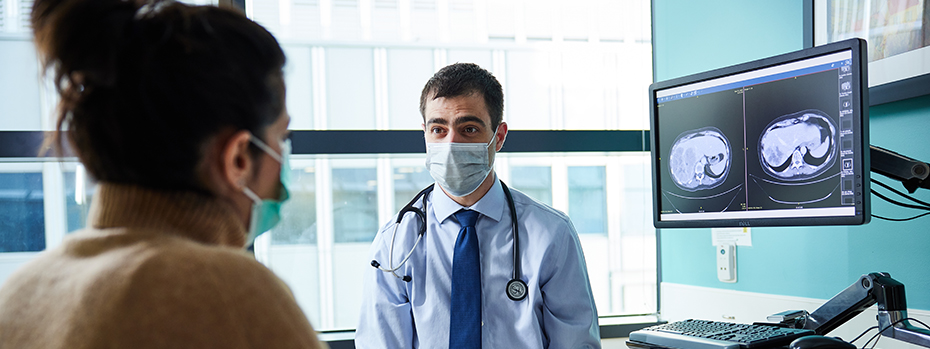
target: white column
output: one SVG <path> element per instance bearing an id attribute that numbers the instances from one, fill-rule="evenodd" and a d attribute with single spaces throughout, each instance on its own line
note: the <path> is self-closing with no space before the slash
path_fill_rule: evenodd
<path id="1" fill-rule="evenodd" d="M 448 65 L 447 50 L 440 48 L 436 48 L 433 50 L 434 56 L 434 72 L 435 72 L 444 67 Z"/>
<path id="2" fill-rule="evenodd" d="M 569 199 L 569 195 L 567 169 L 567 162 L 564 156 L 557 156 L 552 158 L 552 164 L 551 168 L 552 174 L 552 197 L 553 207 L 567 214 L 568 214 Z"/>
<path id="3" fill-rule="evenodd" d="M 450 29 L 450 19 L 449 0 L 436 0 L 437 8 L 436 10 L 438 30 L 439 30 L 439 41 L 445 43 L 449 43 L 451 38 Z"/>
<path id="4" fill-rule="evenodd" d="M 386 154 L 379 154 L 377 161 L 377 190 L 378 212 L 378 220 L 379 224 L 386 222 L 392 218 L 394 211 L 392 208 L 394 200 L 393 171 L 390 155 Z"/>
<path id="5" fill-rule="evenodd" d="M 327 129 L 328 119 L 327 120 L 326 71 L 326 62 L 325 49 L 322 47 L 311 47 L 311 53 L 313 100 L 314 114 L 312 117 L 315 130 L 323 130 Z"/>
<path id="6" fill-rule="evenodd" d="M 335 324 L 334 303 L 334 280 L 332 263 L 333 263 L 334 232 L 333 219 L 332 190 L 332 171 L 329 159 L 316 159 L 316 175 L 315 179 L 317 191 L 316 201 L 317 209 L 317 243 L 319 254 L 320 320 L 319 327 L 324 328 L 333 328 Z"/>
<path id="7" fill-rule="evenodd" d="M 389 102 L 389 98 L 387 64 L 387 48 L 373 48 L 373 54 L 374 90 L 375 104 L 376 130 L 388 130 L 390 127 Z"/>
<path id="8" fill-rule="evenodd" d="M 563 75 L 564 70 L 562 64 L 563 60 L 561 51 L 555 50 L 549 52 L 549 70 L 551 73 L 550 96 L 551 126 L 553 130 L 565 130 L 564 111 L 564 79 Z"/>
<path id="9" fill-rule="evenodd" d="M 322 37 L 325 41 L 332 38 L 332 19 L 333 7 L 332 0 L 320 0 L 320 16 L 321 14 L 320 22 L 322 29 Z"/>
<path id="10" fill-rule="evenodd" d="M 373 10 L 372 0 L 359 0 L 358 7 L 360 19 L 360 24 L 362 35 L 362 40 L 372 40 L 372 21 L 373 23 L 372 14 Z"/>
<path id="11" fill-rule="evenodd" d="M 623 303 L 622 280 L 614 280 L 622 275 L 622 243 L 621 220 L 624 204 L 632 204 L 623 202 L 623 194 L 626 188 L 622 164 L 617 156 L 606 157 L 607 162 L 605 170 L 605 185 L 608 239 L 608 281 L 609 307 L 604 313 L 615 313 L 621 311 Z"/>

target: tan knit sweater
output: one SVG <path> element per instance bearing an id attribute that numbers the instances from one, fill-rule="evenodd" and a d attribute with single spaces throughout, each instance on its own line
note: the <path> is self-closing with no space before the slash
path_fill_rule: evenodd
<path id="1" fill-rule="evenodd" d="M 323 346 L 287 288 L 272 272 L 243 251 L 245 230 L 228 204 L 191 193 L 166 193 L 126 185 L 100 184 L 89 215 L 92 228 L 68 236 L 61 246 L 45 252 L 12 275 L 0 289 L 0 348 L 319 348 Z"/>

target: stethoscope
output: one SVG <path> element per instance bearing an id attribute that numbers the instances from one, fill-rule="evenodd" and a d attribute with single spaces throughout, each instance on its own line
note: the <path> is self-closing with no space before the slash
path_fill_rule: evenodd
<path id="1" fill-rule="evenodd" d="M 433 189 L 435 184 L 431 184 L 420 192 L 405 206 L 400 211 L 397 216 L 392 237 L 389 258 L 390 268 L 382 268 L 376 260 L 371 261 L 372 266 L 382 271 L 391 273 L 396 277 L 406 282 L 410 282 L 412 278 L 408 275 L 401 276 L 395 273 L 399 269 L 406 263 L 421 240 L 427 229 L 425 209 L 427 196 Z M 501 181 L 511 214 L 513 237 L 513 268 L 512 279 L 506 284 L 506 293 L 509 298 L 514 301 L 520 301 L 526 297 L 528 288 L 525 282 L 519 279 L 521 272 L 521 265 L 519 251 L 519 233 L 516 212 L 512 196 L 508 187 Z M 405 214 L 411 212 L 415 213 L 423 223 L 420 227 L 416 241 L 399 265 L 395 267 L 393 266 L 394 246 L 397 230 Z M 422 202 L 423 210 L 414 207 L 414 203 L 422 197 Z"/>

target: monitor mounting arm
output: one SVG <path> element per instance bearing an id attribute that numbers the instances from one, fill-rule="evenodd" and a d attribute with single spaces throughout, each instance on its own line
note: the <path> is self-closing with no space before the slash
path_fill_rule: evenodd
<path id="1" fill-rule="evenodd" d="M 919 188 L 923 188 L 930 189 L 930 180 L 927 179 L 930 174 L 930 166 L 926 163 L 904 156 L 883 148 L 871 145 L 870 152 L 871 171 L 884 175 L 895 180 L 901 181 L 906 189 L 912 194 Z"/>
<path id="2" fill-rule="evenodd" d="M 820 307 L 811 313 L 803 312 L 786 312 L 797 315 L 780 321 L 785 325 L 797 328 L 812 329 L 817 335 L 825 335 L 871 306 L 877 303 L 879 328 L 883 336 L 930 348 L 930 330 L 923 329 L 912 326 L 907 320 L 907 315 L 904 285 L 890 277 L 889 273 L 871 273 L 862 276 L 854 283 L 829 300 Z"/>

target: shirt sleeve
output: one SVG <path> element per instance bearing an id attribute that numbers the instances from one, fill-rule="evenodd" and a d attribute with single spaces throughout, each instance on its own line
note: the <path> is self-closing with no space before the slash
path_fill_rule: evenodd
<path id="1" fill-rule="evenodd" d="M 555 259 L 546 262 L 542 266 L 548 266 L 550 278 L 542 285 L 543 303 L 543 324 L 544 332 L 549 341 L 548 348 L 601 348 L 600 335 L 596 308 L 587 272 L 587 268 L 579 239 L 571 222 L 567 221 L 563 232 L 552 241 Z"/>
<path id="2" fill-rule="evenodd" d="M 369 268 L 364 275 L 363 295 L 358 326 L 356 331 L 355 346 L 360 349 L 371 348 L 412 348 L 414 335 L 412 309 L 407 294 L 405 282 L 388 272 L 384 272 L 375 268 Z M 379 231 L 372 243 L 370 253 L 371 258 L 385 264 L 381 266 L 387 268 L 388 255 L 390 248 L 385 244 L 390 243 L 394 223 L 391 222 Z"/>

